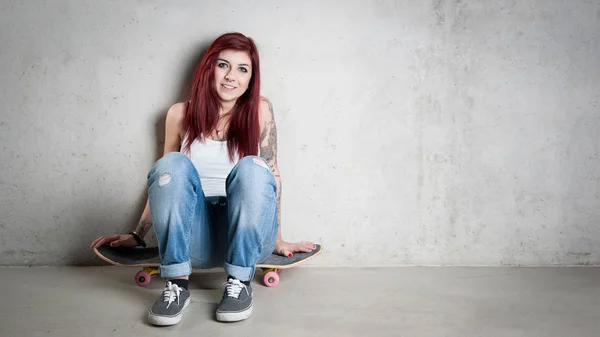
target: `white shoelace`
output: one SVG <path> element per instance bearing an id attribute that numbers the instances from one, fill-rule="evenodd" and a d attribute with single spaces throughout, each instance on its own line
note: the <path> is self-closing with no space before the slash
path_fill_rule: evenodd
<path id="1" fill-rule="evenodd" d="M 163 301 L 168 303 L 166 308 L 168 308 L 169 307 L 171 303 L 175 301 L 175 297 L 177 300 L 177 304 L 179 304 L 179 296 L 182 290 L 177 284 L 174 284 L 169 281 L 165 287 L 163 291 Z"/>
<path id="2" fill-rule="evenodd" d="M 240 292 L 244 289 L 248 292 L 246 285 L 239 280 L 235 279 L 229 279 L 228 281 L 223 284 L 226 286 L 227 296 L 230 297 L 239 298 Z"/>

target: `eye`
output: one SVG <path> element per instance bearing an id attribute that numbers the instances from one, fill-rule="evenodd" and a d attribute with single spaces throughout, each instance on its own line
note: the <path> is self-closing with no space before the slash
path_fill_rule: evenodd
<path id="1" fill-rule="evenodd" d="M 226 68 L 228 66 L 227 63 L 221 62 L 216 65 L 220 68 Z"/>
<path id="2" fill-rule="evenodd" d="M 240 67 L 239 70 L 243 73 L 247 73 L 248 71 L 248 69 L 244 67 Z"/>

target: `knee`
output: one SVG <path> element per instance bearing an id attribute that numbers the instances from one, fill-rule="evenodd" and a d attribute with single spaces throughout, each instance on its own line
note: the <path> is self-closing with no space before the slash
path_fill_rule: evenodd
<path id="1" fill-rule="evenodd" d="M 239 161 L 237 165 L 238 169 L 243 172 L 250 171 L 257 174 L 262 174 L 266 172 L 271 173 L 270 168 L 266 162 L 262 157 L 256 156 L 246 156 Z"/>
<path id="2" fill-rule="evenodd" d="M 167 185 L 174 176 L 187 176 L 196 170 L 188 157 L 179 152 L 169 152 L 157 161 L 154 164 L 147 177 L 149 181 L 155 181 L 158 177 L 159 181 L 159 185 Z"/>
<path id="3" fill-rule="evenodd" d="M 274 184 L 274 177 L 270 168 L 263 158 L 256 156 L 247 156 L 242 158 L 234 168 L 229 178 L 234 178 L 245 185 L 251 184 L 253 185 L 257 184 L 262 185 Z"/>
<path id="4" fill-rule="evenodd" d="M 188 169 L 191 162 L 188 157 L 183 154 L 179 152 L 169 152 L 153 164 L 152 171 L 179 171 Z"/>

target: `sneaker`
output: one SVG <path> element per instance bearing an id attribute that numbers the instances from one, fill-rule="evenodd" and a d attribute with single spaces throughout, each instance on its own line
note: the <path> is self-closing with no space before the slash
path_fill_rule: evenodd
<path id="1" fill-rule="evenodd" d="M 223 322 L 233 322 L 246 319 L 251 316 L 253 303 L 252 296 L 252 291 L 251 286 L 245 284 L 239 280 L 230 277 L 224 284 L 225 288 L 222 299 L 216 312 L 217 320 Z"/>
<path id="2" fill-rule="evenodd" d="M 157 300 L 149 311 L 148 316 L 148 320 L 151 324 L 160 326 L 177 324 L 181 320 L 183 311 L 186 308 L 190 301 L 190 294 L 188 290 L 168 281 L 160 298 Z"/>

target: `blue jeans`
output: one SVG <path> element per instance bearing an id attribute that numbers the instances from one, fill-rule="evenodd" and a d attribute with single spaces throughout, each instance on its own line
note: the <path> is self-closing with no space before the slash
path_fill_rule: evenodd
<path id="1" fill-rule="evenodd" d="M 179 152 L 171 152 L 166 154 L 154 164 L 148 175 L 148 195 L 154 230 L 156 234 L 161 259 L 160 272 L 162 278 L 172 278 L 190 275 L 193 269 L 224 267 L 226 273 L 244 282 L 253 279 L 256 265 L 268 257 L 274 249 L 278 229 L 277 216 L 277 189 L 274 176 L 263 159 L 256 156 L 243 157 L 231 171 L 226 180 L 226 197 L 205 197 L 197 171 L 188 157 Z"/>

